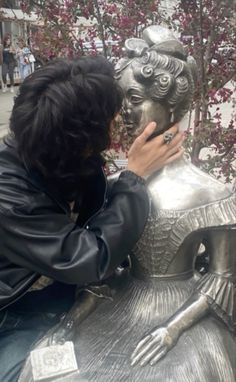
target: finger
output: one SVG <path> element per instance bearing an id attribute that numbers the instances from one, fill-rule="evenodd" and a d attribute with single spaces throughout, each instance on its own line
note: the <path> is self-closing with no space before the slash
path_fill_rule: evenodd
<path id="1" fill-rule="evenodd" d="M 174 125 L 167 130 L 165 131 L 173 133 L 174 135 L 178 133 L 179 129 L 179 124 L 178 123 Z"/>
<path id="2" fill-rule="evenodd" d="M 133 359 L 141 348 L 142 348 L 144 344 L 148 342 L 148 341 L 152 339 L 152 336 L 150 335 L 148 335 L 142 339 L 137 346 L 131 356 L 131 359 Z"/>
<path id="3" fill-rule="evenodd" d="M 171 163 L 176 160 L 183 156 L 184 152 L 184 148 L 181 147 L 178 151 L 167 159 L 166 158 L 165 164 L 167 164 Z"/>
<path id="4" fill-rule="evenodd" d="M 131 364 L 132 366 L 138 363 L 147 352 L 155 345 L 160 341 L 160 338 L 156 338 L 154 339 L 152 338 L 150 342 L 145 345 L 142 350 L 139 351 L 139 352 L 133 360 Z"/>
<path id="5" fill-rule="evenodd" d="M 170 142 L 171 143 L 165 145 L 170 149 L 179 144 L 180 143 L 182 144 L 184 142 L 185 138 L 185 136 L 183 132 L 179 133 L 177 133 Z"/>
<path id="6" fill-rule="evenodd" d="M 173 139 L 167 144 L 164 139 L 164 134 L 162 134 L 158 136 L 149 142 L 151 146 L 152 142 L 156 145 L 158 145 L 158 144 L 163 147 L 164 147 L 166 151 L 167 151 L 175 146 L 181 142 L 181 145 L 185 139 L 185 136 L 183 132 L 179 133 L 177 132 L 173 137 Z"/>
<path id="7" fill-rule="evenodd" d="M 151 349 L 154 345 L 153 341 L 151 340 L 145 347 L 144 349 L 139 351 L 133 359 L 131 363 L 131 366 L 133 366 L 137 364 L 139 362 L 149 349 Z"/>
<path id="8" fill-rule="evenodd" d="M 183 141 L 184 143 L 184 138 L 177 142 L 174 146 L 171 147 L 168 147 L 167 151 L 166 152 L 166 156 L 169 157 L 173 155 L 178 152 L 179 152 L 179 151 L 182 147 Z M 169 146 L 168 144 L 167 146 Z"/>
<path id="9" fill-rule="evenodd" d="M 138 147 L 143 146 L 146 142 L 147 140 L 155 130 L 156 128 L 156 123 L 154 122 L 150 122 L 152 123 L 149 123 L 142 133 L 136 138 L 131 147 L 134 146 L 134 147 Z"/>
<path id="10" fill-rule="evenodd" d="M 182 135 L 181 137 L 179 137 L 175 140 L 174 144 L 162 144 L 158 151 L 159 155 L 161 155 L 165 163 L 166 164 L 171 162 L 171 161 L 166 162 L 169 158 L 175 156 L 173 155 L 177 154 L 177 158 L 182 155 L 182 149 L 182 145 L 185 139 Z M 181 154 L 179 155 L 178 155 L 180 152 L 181 149 Z M 174 161 L 174 158 L 173 159 Z"/>
<path id="11" fill-rule="evenodd" d="M 144 366 L 148 364 L 150 360 L 151 361 L 154 358 L 158 356 L 161 351 L 162 354 L 163 349 L 161 344 L 160 344 L 156 346 L 155 346 L 153 350 L 148 353 L 142 360 L 140 363 L 141 366 Z"/>
<path id="12" fill-rule="evenodd" d="M 142 357 L 146 350 L 147 349 L 149 349 L 149 347 L 153 346 L 153 339 L 150 335 L 150 337 L 147 342 L 147 343 L 143 345 L 143 347 L 144 345 L 143 350 L 140 346 L 139 350 L 135 349 L 135 357 L 133 353 L 132 358 L 131 366 L 132 366 L 138 363 L 138 362 Z"/>
<path id="13" fill-rule="evenodd" d="M 146 343 L 147 346 L 151 344 L 152 344 L 152 338 L 150 335 L 148 339 L 147 337 L 147 342 L 146 340 L 144 344 L 143 342 L 141 346 L 137 345 L 140 347 L 138 349 L 136 348 L 131 357 L 131 366 L 132 366 L 136 365 L 142 356 L 143 353 L 142 348 Z M 144 348 L 145 350 L 146 348 L 146 347 Z"/>
<path id="14" fill-rule="evenodd" d="M 160 354 L 158 354 L 150 361 L 150 365 L 153 366 L 163 357 L 164 357 L 167 352 L 167 350 L 165 347 L 163 350 L 158 353 Z"/>

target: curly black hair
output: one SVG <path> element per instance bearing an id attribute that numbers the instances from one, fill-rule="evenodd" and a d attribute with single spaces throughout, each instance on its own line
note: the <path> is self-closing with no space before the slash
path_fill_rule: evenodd
<path id="1" fill-rule="evenodd" d="M 76 186 L 79 178 L 87 176 L 91 171 L 96 159 L 110 144 L 110 128 L 111 122 L 121 107 L 122 101 L 122 93 L 114 79 L 113 66 L 102 56 L 97 57 L 84 57 L 72 60 L 64 59 L 55 60 L 28 76 L 20 86 L 19 94 L 16 98 L 10 120 L 10 131 L 16 142 L 19 155 L 27 168 L 34 168 L 40 171 L 44 177 L 54 183 L 65 192 L 70 194 Z"/>

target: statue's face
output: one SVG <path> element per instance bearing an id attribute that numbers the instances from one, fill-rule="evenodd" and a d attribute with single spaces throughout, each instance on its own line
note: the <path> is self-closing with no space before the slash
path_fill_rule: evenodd
<path id="1" fill-rule="evenodd" d="M 129 66 L 123 70 L 122 75 L 118 82 L 123 90 L 124 94 L 124 98 L 122 114 L 123 120 L 125 125 L 127 129 L 127 132 L 130 137 L 135 138 L 141 133 L 149 122 L 154 121 L 157 123 L 157 133 L 161 133 L 165 128 L 169 115 L 165 108 L 159 103 L 153 100 L 147 96 L 146 91 L 147 89 L 144 84 L 139 83 L 134 77 L 132 67 Z"/>

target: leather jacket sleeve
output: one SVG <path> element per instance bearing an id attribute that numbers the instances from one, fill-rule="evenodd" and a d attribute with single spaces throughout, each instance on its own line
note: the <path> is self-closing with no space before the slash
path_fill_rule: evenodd
<path id="1" fill-rule="evenodd" d="M 123 261 L 141 235 L 149 212 L 149 198 L 144 183 L 134 174 L 128 171 L 124 171 L 112 188 L 108 204 L 90 219 L 85 227 L 81 227 L 71 221 L 70 217 L 64 213 L 58 213 L 52 208 L 40 207 L 32 213 L 28 213 L 24 205 L 8 209 L 1 206 L 0 211 L 1 216 L 0 220 L 1 252 L 11 262 L 19 266 L 40 274 L 50 277 L 62 282 L 82 285 L 88 283 L 100 280 L 108 275 L 118 265 Z"/>

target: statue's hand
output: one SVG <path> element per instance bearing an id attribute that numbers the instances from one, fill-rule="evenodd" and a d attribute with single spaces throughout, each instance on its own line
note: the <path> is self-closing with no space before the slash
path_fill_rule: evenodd
<path id="1" fill-rule="evenodd" d="M 164 357 L 169 350 L 174 346 L 177 341 L 179 336 L 176 331 L 169 331 L 168 327 L 162 326 L 164 327 L 158 327 L 155 329 L 141 340 L 132 354 L 131 359 L 131 366 L 139 364 L 143 366 L 147 365 L 148 363 L 152 366 L 157 363 L 160 359 Z"/>
<path id="2" fill-rule="evenodd" d="M 50 334 L 51 334 L 49 340 L 49 345 L 64 344 L 66 340 L 67 341 L 71 340 L 73 337 L 74 332 L 73 329 L 74 324 L 74 320 L 71 319 L 66 317 L 63 317 L 58 325 L 55 326 L 52 330 Z"/>

